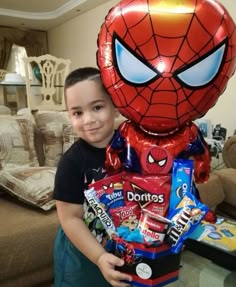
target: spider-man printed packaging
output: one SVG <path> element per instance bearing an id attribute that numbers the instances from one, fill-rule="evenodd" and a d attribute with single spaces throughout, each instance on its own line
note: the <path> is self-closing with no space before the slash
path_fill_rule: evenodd
<path id="1" fill-rule="evenodd" d="M 117 267 L 117 269 L 128 274 L 132 276 L 132 286 L 143 287 L 148 287 L 152 286 L 157 287 L 163 286 L 175 281 L 178 280 L 181 256 L 181 253 L 173 253 L 168 245 L 164 243 L 157 247 L 148 247 L 141 244 L 135 243 L 128 243 L 130 242 L 111 240 L 108 245 L 110 252 L 121 258 L 125 259 L 126 263 L 123 267 Z M 125 258 L 123 257 L 125 253 Z"/>
<path id="2" fill-rule="evenodd" d="M 102 204 L 106 207 L 106 211 L 109 212 L 110 209 L 121 207 L 125 205 L 124 201 L 123 188 L 123 184 L 122 173 L 116 175 L 108 177 L 90 184 L 89 188 L 93 188 L 96 192 L 96 196 L 100 202 Z"/>
<path id="3" fill-rule="evenodd" d="M 115 238 L 112 240 L 108 241 L 107 248 L 108 250 L 117 256 L 124 259 L 126 263 L 124 266 L 116 268 L 119 270 L 128 274 L 132 276 L 133 281 L 131 282 L 132 286 L 143 287 L 149 287 L 151 286 L 158 287 L 166 285 L 177 280 L 179 275 L 179 269 L 180 265 L 181 253 L 175 254 L 171 252 L 169 245 L 163 243 L 159 246 L 155 247 L 149 247 L 139 243 L 131 243 L 123 240 L 119 238 Z"/>

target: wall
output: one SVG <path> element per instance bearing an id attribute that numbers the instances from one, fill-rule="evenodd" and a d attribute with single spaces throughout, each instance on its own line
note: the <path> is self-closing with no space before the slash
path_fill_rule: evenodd
<path id="1" fill-rule="evenodd" d="M 228 85 L 226 90 L 221 96 L 215 106 L 206 114 L 204 118 L 206 119 L 210 119 L 212 121 L 213 125 L 219 124 L 220 122 L 223 127 L 227 128 L 227 137 L 233 134 L 236 129 L 236 73 L 235 73 L 228 83 Z M 221 0 L 218 2 L 221 2 L 227 9 L 230 13 L 236 24 L 236 1 L 230 0 Z"/>
<path id="2" fill-rule="evenodd" d="M 74 69 L 80 66 L 96 65 L 97 36 L 99 32 L 101 24 L 103 23 L 106 15 L 111 7 L 115 6 L 120 0 L 112 0 L 86 13 L 71 20 L 64 24 L 49 31 L 48 36 L 50 53 L 60 57 L 71 59 L 72 63 L 71 69 Z M 227 136 L 231 136 L 236 128 L 236 73 L 231 79 L 225 92 L 219 99 L 216 105 L 206 114 L 204 118 L 210 119 L 213 125 L 220 123 L 223 127 L 227 128 Z M 236 23 L 236 0 L 219 0 L 227 8 Z"/>
<path id="3" fill-rule="evenodd" d="M 49 48 L 50 53 L 56 56 L 58 56 L 71 59 L 72 64 L 71 68 L 74 69 L 80 66 L 96 65 L 97 37 L 101 26 L 104 21 L 106 15 L 111 8 L 121 1 L 117 0 L 111 0 L 99 6 L 94 9 L 75 18 L 69 21 L 64 24 L 53 29 L 48 32 Z"/>

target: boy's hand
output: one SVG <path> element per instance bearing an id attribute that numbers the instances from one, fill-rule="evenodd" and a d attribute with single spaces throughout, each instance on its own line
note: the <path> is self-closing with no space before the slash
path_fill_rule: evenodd
<path id="1" fill-rule="evenodd" d="M 130 284 L 123 281 L 131 282 L 132 281 L 132 277 L 115 269 L 116 266 L 120 266 L 124 265 L 124 261 L 121 259 L 110 253 L 106 252 L 104 252 L 99 258 L 97 262 L 97 265 L 101 271 L 104 277 L 112 286 L 117 287 L 126 287 L 130 286 Z"/>

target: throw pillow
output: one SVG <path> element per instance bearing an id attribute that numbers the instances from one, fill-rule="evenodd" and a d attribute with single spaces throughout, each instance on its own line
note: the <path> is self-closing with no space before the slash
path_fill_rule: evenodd
<path id="1" fill-rule="evenodd" d="M 54 178 L 55 178 L 56 168 L 54 167 L 20 167 L 12 169 L 4 170 L 0 171 L 0 185 L 5 191 L 14 196 L 20 200 L 31 205 L 38 207 L 46 211 L 52 209 L 55 205 L 55 200 L 53 200 Z"/>
<path id="2" fill-rule="evenodd" d="M 10 168 L 24 165 L 33 166 L 38 166 L 38 162 L 34 145 L 34 134 L 33 123 L 28 119 L 24 117 L 16 116 L 2 115 L 0 118 L 0 170 L 4 168 Z"/>
<path id="3" fill-rule="evenodd" d="M 73 128 L 71 124 L 64 124 L 63 127 L 63 154 L 67 151 L 74 142 L 79 138 L 75 133 L 73 130 Z"/>
<path id="4" fill-rule="evenodd" d="M 49 111 L 41 111 L 34 114 L 36 124 L 42 134 L 45 160 L 45 166 L 57 166 L 59 160 L 63 152 L 63 124 L 70 124 L 69 117 L 67 112 Z"/>
<path id="5" fill-rule="evenodd" d="M 34 129 L 34 144 L 37 156 L 38 161 L 40 166 L 44 166 L 45 160 L 43 146 L 43 140 L 42 135 L 39 129 L 36 124 L 34 114 L 29 108 L 23 108 L 17 111 L 17 115 L 23 116 L 27 118 L 33 123 Z"/>

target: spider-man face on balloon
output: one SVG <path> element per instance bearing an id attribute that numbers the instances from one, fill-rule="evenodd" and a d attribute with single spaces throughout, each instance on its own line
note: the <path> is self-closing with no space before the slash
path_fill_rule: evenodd
<path id="1" fill-rule="evenodd" d="M 155 0 L 123 0 L 109 12 L 99 34 L 97 59 L 101 72 L 103 81 L 115 104 L 124 116 L 139 125 L 141 129 L 149 133 L 160 135 L 167 135 L 175 132 L 187 123 L 203 116 L 216 102 L 226 87 L 228 81 L 235 69 L 236 59 L 236 29 L 233 21 L 222 5 L 210 0 L 187 0 L 183 1 L 171 0 L 167 1 Z"/>

